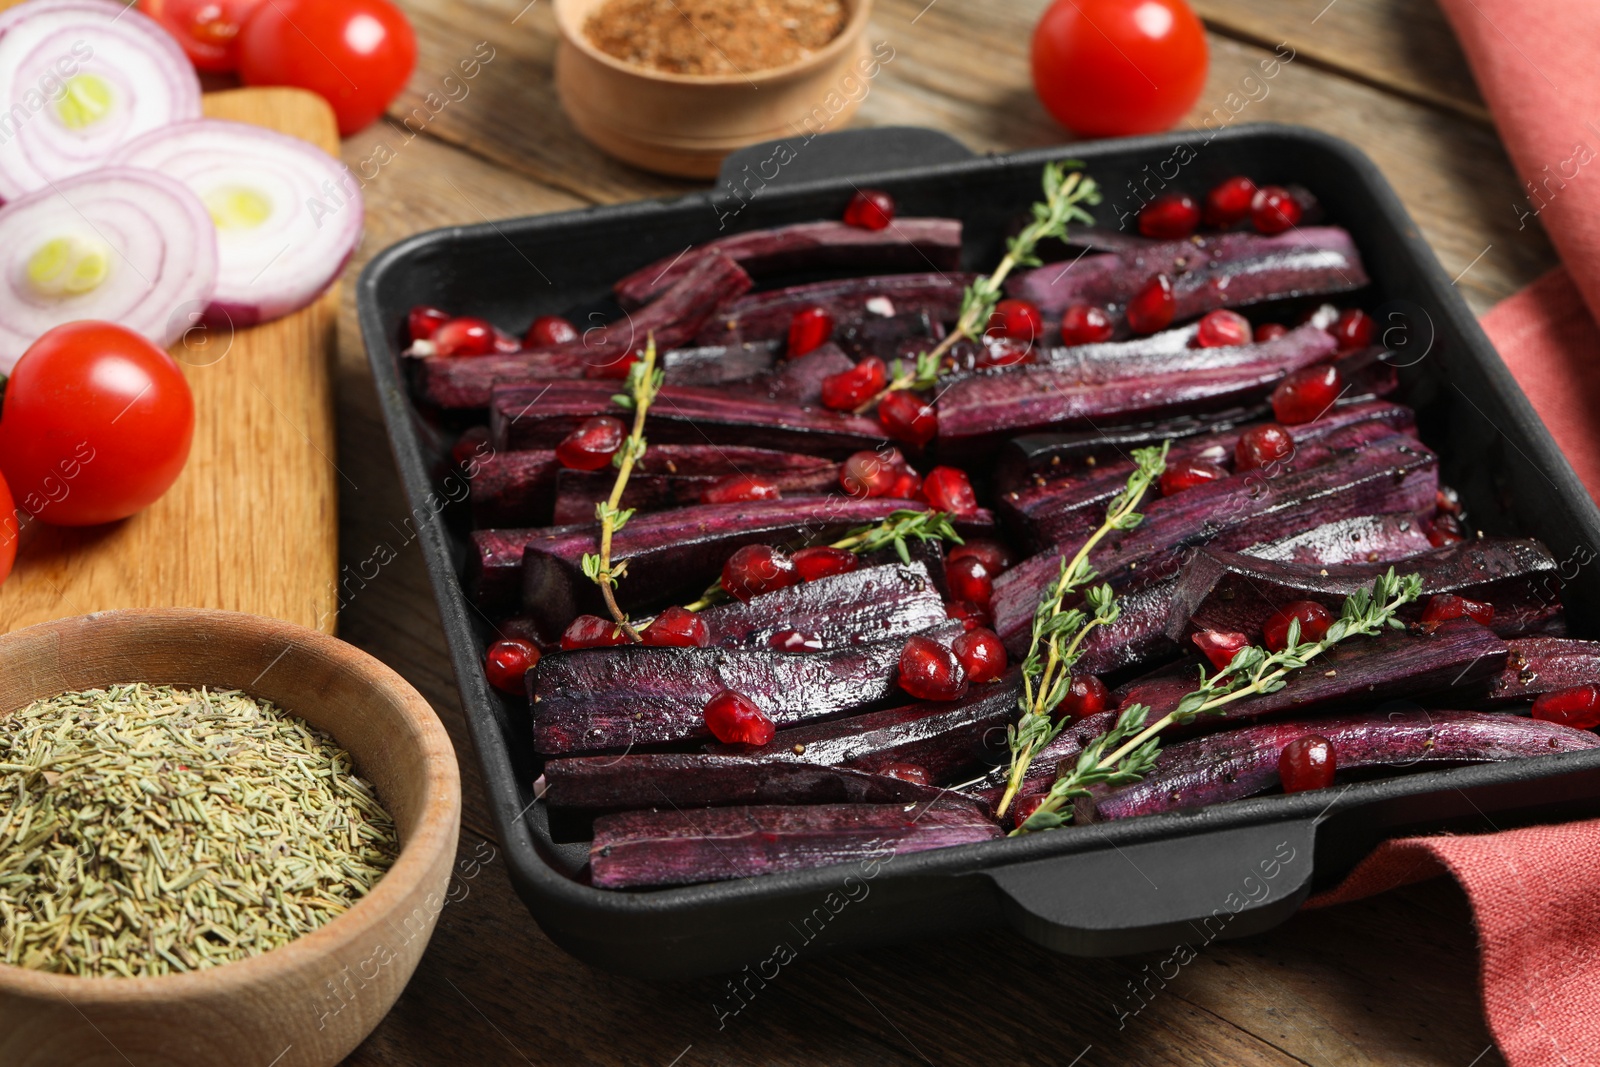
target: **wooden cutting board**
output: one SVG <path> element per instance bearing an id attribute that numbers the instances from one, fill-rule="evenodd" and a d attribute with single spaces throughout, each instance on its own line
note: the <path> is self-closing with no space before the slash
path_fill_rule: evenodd
<path id="1" fill-rule="evenodd" d="M 118 608 L 178 606 L 226 609 L 265 615 L 333 632 L 337 605 L 337 494 L 331 380 L 338 298 L 334 289 L 300 312 L 263 325 L 235 330 L 197 328 L 171 349 L 193 389 L 196 412 L 195 438 L 186 470 L 165 497 L 141 514 L 104 528 L 70 529 L 29 522 L 20 539 L 16 569 L 0 589 L 0 633 L 60 617 Z M 321 98 L 302 90 L 249 88 L 211 93 L 203 97 L 206 116 L 254 123 L 306 139 L 337 156 L 338 138 L 332 111 Z"/>

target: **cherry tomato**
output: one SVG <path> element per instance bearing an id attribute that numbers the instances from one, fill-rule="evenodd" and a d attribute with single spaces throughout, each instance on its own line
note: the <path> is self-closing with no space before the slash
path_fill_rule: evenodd
<path id="1" fill-rule="evenodd" d="M 3 583 L 11 571 L 15 558 L 19 536 L 19 529 L 13 501 L 5 480 L 0 476 L 0 583 Z"/>
<path id="2" fill-rule="evenodd" d="M 1056 0 L 1036 26 L 1031 46 L 1034 89 L 1047 110 L 1068 129 L 1085 136 L 1116 136 L 1161 131 L 1174 125 L 1196 101 L 1206 81 L 1208 54 L 1203 26 L 1184 0 Z"/>
<path id="3" fill-rule="evenodd" d="M 196 68 L 205 72 L 226 73 L 237 69 L 239 58 L 237 39 L 245 22 L 263 0 L 138 0 L 138 9 L 158 22 L 172 35 Z"/>
<path id="4" fill-rule="evenodd" d="M 246 85 L 289 85 L 318 92 L 334 107 L 341 136 L 348 136 L 375 121 L 405 85 L 416 63 L 416 37 L 404 14 L 387 0 L 275 0 L 256 11 L 239 36 L 239 72 Z"/>
<path id="5" fill-rule="evenodd" d="M 194 408 L 190 390 L 176 362 L 142 336 L 112 323 L 85 321 L 58 326 L 44 334 L 22 355 L 9 380 L 0 414 L 0 467 L 22 510 L 52 524 L 72 526 L 96 525 L 129 517 L 159 499 L 179 476 L 187 459 L 194 431 Z"/>

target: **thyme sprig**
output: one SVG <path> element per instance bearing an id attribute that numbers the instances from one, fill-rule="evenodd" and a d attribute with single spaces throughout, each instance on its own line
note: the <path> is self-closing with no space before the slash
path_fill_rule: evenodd
<path id="1" fill-rule="evenodd" d="M 997 810 L 1004 816 L 1036 754 L 1058 736 L 1066 722 L 1055 722 L 1054 713 L 1070 690 L 1071 668 L 1081 653 L 1082 642 L 1095 627 L 1113 625 L 1121 611 L 1111 587 L 1104 583 L 1083 590 L 1082 606 L 1062 607 L 1071 594 L 1091 583 L 1098 576 L 1088 560 L 1091 553 L 1111 532 L 1135 528 L 1143 519 L 1138 507 L 1146 492 L 1164 471 L 1170 442 L 1133 452 L 1134 468 L 1124 489 L 1109 503 L 1104 521 L 1070 559 L 1063 555 L 1058 578 L 1036 608 L 1028 654 L 1022 664 L 1023 692 L 1018 702 L 1023 714 L 1007 731 L 1011 760 L 1006 788 Z"/>
<path id="2" fill-rule="evenodd" d="M 1075 765 L 1057 778 L 1041 805 L 1013 835 L 1058 827 L 1071 820 L 1071 813 L 1061 809 L 1073 799 L 1091 795 L 1089 787 L 1126 785 L 1147 775 L 1154 767 L 1159 748 L 1159 734 L 1172 724 L 1187 724 L 1203 714 L 1213 714 L 1246 697 L 1267 694 L 1283 688 L 1290 673 L 1305 666 L 1341 642 L 1353 636 L 1376 636 L 1388 628 L 1404 629 L 1397 611 L 1421 596 L 1422 578 L 1415 574 L 1397 577 L 1392 567 L 1367 590 L 1360 590 L 1346 599 L 1341 614 L 1319 641 L 1302 642 L 1299 619 L 1291 620 L 1284 650 L 1272 653 L 1256 645 L 1240 649 L 1225 668 L 1211 676 L 1201 667 L 1199 687 L 1185 696 L 1171 712 L 1146 726 L 1150 708 L 1136 703 L 1123 711 L 1112 728 L 1085 747 Z"/>
<path id="3" fill-rule="evenodd" d="M 614 590 L 618 580 L 627 574 L 627 561 L 612 565 L 611 558 L 613 537 L 633 516 L 635 509 L 620 506 L 632 470 L 648 449 L 644 429 L 648 411 L 664 382 L 664 371 L 656 368 L 656 345 L 652 334 L 648 336 L 643 358 L 630 365 L 623 393 L 611 396 L 612 403 L 634 414 L 632 431 L 612 458 L 618 472 L 610 497 L 596 505 L 596 517 L 601 525 L 599 554 L 585 553 L 581 561 L 584 574 L 598 585 L 610 614 L 631 641 L 641 643 L 642 637 L 616 601 Z"/>

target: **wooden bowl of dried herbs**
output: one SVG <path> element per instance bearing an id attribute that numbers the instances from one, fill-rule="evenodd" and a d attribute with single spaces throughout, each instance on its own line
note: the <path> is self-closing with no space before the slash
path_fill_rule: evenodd
<path id="1" fill-rule="evenodd" d="M 562 39 L 556 57 L 555 82 L 563 107 L 578 132 L 606 153 L 645 169 L 679 176 L 713 177 L 726 154 L 750 144 L 783 138 L 799 142 L 843 127 L 869 92 L 881 69 L 895 57 L 887 41 L 867 47 L 865 36 L 872 0 L 555 0 L 555 15 Z"/>
<path id="2" fill-rule="evenodd" d="M 338 639 L 276 620 L 216 611 L 162 609 L 102 613 L 40 625 L 0 637 L 0 1062 L 10 1067 L 136 1063 L 143 1067 L 210 1067 L 217 1064 L 332 1065 L 344 1058 L 392 1007 L 420 959 L 446 897 L 459 831 L 460 780 L 450 738 L 426 701 L 393 670 Z"/>

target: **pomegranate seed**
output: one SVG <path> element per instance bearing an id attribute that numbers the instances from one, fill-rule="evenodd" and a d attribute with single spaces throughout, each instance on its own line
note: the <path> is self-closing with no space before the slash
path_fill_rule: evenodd
<path id="1" fill-rule="evenodd" d="M 770 479 L 759 475 L 731 475 L 718 480 L 701 492 L 699 499 L 702 504 L 718 504 L 781 499 L 781 491 L 778 485 Z"/>
<path id="2" fill-rule="evenodd" d="M 846 205 L 842 220 L 848 225 L 874 231 L 886 229 L 895 218 L 896 204 L 891 195 L 881 190 L 863 189 L 857 191 Z"/>
<path id="3" fill-rule="evenodd" d="M 817 635 L 793 629 L 786 629 L 775 632 L 767 640 L 768 646 L 774 650 L 793 653 L 808 653 L 820 651 L 824 648 L 823 640 Z"/>
<path id="4" fill-rule="evenodd" d="M 975 628 L 965 632 L 956 638 L 952 644 L 952 650 L 964 669 L 970 682 L 987 682 L 996 680 L 1004 674 L 1007 664 L 1007 653 L 1004 645 L 993 631 L 985 628 Z"/>
<path id="5" fill-rule="evenodd" d="M 493 326 L 479 318 L 461 317 L 451 319 L 437 327 L 432 337 L 437 355 L 443 357 L 479 356 L 495 351 L 496 332 Z"/>
<path id="6" fill-rule="evenodd" d="M 790 557 L 802 581 L 812 581 L 831 576 L 855 571 L 859 566 L 860 560 L 852 551 L 826 546 L 819 546 L 797 550 Z"/>
<path id="7" fill-rule="evenodd" d="M 876 357 L 865 357 L 851 369 L 824 378 L 821 387 L 821 399 L 824 406 L 836 411 L 849 411 L 861 406 L 882 390 L 888 378 L 884 363 Z"/>
<path id="8" fill-rule="evenodd" d="M 1592 729 L 1600 725 L 1600 686 L 1584 685 L 1542 694 L 1534 700 L 1531 717 L 1582 729 Z"/>
<path id="9" fill-rule="evenodd" d="M 994 577 L 982 560 L 974 556 L 947 561 L 945 569 L 947 584 L 954 599 L 970 602 L 986 610 L 990 608 L 994 592 Z"/>
<path id="10" fill-rule="evenodd" d="M 540 661 L 539 649 L 529 641 L 519 638 L 508 638 L 495 641 L 487 650 L 485 660 L 485 670 L 488 680 L 494 687 L 504 692 L 526 697 L 525 674 Z"/>
<path id="11" fill-rule="evenodd" d="M 877 769 L 876 773 L 915 784 L 927 786 L 932 784 L 932 777 L 926 768 L 919 765 L 906 762 L 891 762 Z"/>
<path id="12" fill-rule="evenodd" d="M 712 735 L 725 744 L 763 745 L 771 741 L 776 731 L 774 723 L 757 705 L 746 696 L 730 690 L 723 690 L 709 699 L 704 706 L 704 720 Z"/>
<path id="13" fill-rule="evenodd" d="M 830 340 L 835 326 L 832 315 L 822 306 L 811 306 L 795 312 L 791 319 L 788 334 L 788 357 L 795 358 L 805 355 Z"/>
<path id="14" fill-rule="evenodd" d="M 1226 347 L 1248 344 L 1252 341 L 1252 329 L 1248 320 L 1238 312 L 1222 309 L 1207 313 L 1199 322 L 1196 337 L 1196 346 L 1202 348 Z"/>
<path id="15" fill-rule="evenodd" d="M 626 432 L 623 422 L 608 416 L 600 416 L 587 420 L 560 442 L 555 449 L 557 460 L 568 469 L 588 471 L 598 470 L 612 463 L 612 458 L 622 445 Z"/>
<path id="16" fill-rule="evenodd" d="M 1343 389 L 1342 378 L 1336 367 L 1328 364 L 1300 369 L 1286 376 L 1274 390 L 1271 396 L 1271 404 L 1276 418 L 1282 424 L 1297 425 L 1313 421 L 1327 411 L 1338 398 Z"/>
<path id="17" fill-rule="evenodd" d="M 946 555 L 947 562 L 967 557 L 975 557 L 983 563 L 992 575 L 997 575 L 1010 568 L 1016 559 L 1007 545 L 991 539 L 975 538 L 949 549 Z"/>
<path id="18" fill-rule="evenodd" d="M 1347 309 L 1341 313 L 1327 331 L 1334 337 L 1341 352 L 1365 348 L 1372 344 L 1376 329 L 1375 321 L 1361 309 Z"/>
<path id="19" fill-rule="evenodd" d="M 439 308 L 419 304 L 410 310 L 407 321 L 409 337 L 411 341 L 432 339 L 439 327 L 451 319 L 449 313 Z"/>
<path id="20" fill-rule="evenodd" d="M 1258 189 L 1252 200 L 1251 211 L 1252 224 L 1257 231 L 1265 235 L 1272 235 L 1284 232 L 1298 225 L 1302 216 L 1302 208 L 1289 191 L 1279 186 L 1264 186 Z"/>
<path id="21" fill-rule="evenodd" d="M 1249 638 L 1243 633 L 1202 630 L 1192 635 L 1192 640 L 1216 670 L 1224 670 L 1231 662 L 1238 651 L 1250 644 Z"/>
<path id="22" fill-rule="evenodd" d="M 1249 215 L 1257 189 L 1255 183 L 1247 177 L 1235 176 L 1224 180 L 1210 190 L 1207 195 L 1204 215 L 1207 225 L 1221 228 L 1234 225 Z"/>
<path id="23" fill-rule="evenodd" d="M 943 701 L 959 699 L 968 691 L 968 680 L 961 662 L 951 650 L 926 637 L 914 636 L 908 639 L 899 659 L 899 685 L 916 699 Z"/>
<path id="24" fill-rule="evenodd" d="M 1251 426 L 1240 434 L 1235 451 L 1235 468 L 1241 472 L 1251 470 L 1282 460 L 1292 455 L 1294 451 L 1294 441 L 1288 430 L 1274 422 Z"/>
<path id="25" fill-rule="evenodd" d="M 1096 675 L 1074 673 L 1071 678 L 1066 694 L 1054 713 L 1057 720 L 1077 721 L 1105 710 L 1112 702 L 1110 691 Z"/>
<path id="26" fill-rule="evenodd" d="M 880 497 L 888 495 L 895 486 L 901 472 L 894 465 L 891 458 L 874 451 L 861 451 L 852 455 L 840 465 L 839 482 L 846 493 L 854 497 Z M 892 458 L 898 458 L 898 452 L 891 452 Z"/>
<path id="27" fill-rule="evenodd" d="M 1300 625 L 1299 641 L 1303 643 L 1321 641 L 1336 617 L 1329 609 L 1314 601 L 1295 601 L 1286 605 L 1268 617 L 1263 626 L 1263 636 L 1266 647 L 1273 652 L 1280 652 L 1288 646 L 1288 633 L 1291 623 L 1298 618 Z"/>
<path id="28" fill-rule="evenodd" d="M 493 350 L 498 353 L 513 353 L 522 351 L 524 346 L 521 340 L 496 329 L 495 333 Z"/>
<path id="29" fill-rule="evenodd" d="M 889 436 L 897 440 L 909 443 L 919 448 L 926 445 L 937 434 L 937 414 L 933 407 L 907 391 L 898 390 L 887 394 L 879 404 L 877 411 L 880 422 Z"/>
<path id="30" fill-rule="evenodd" d="M 721 584 L 725 591 L 739 600 L 746 601 L 758 595 L 796 584 L 801 579 L 791 559 L 780 550 L 766 545 L 748 545 L 735 552 L 725 565 L 721 577 Z"/>
<path id="31" fill-rule="evenodd" d="M 1333 747 L 1327 739 L 1311 733 L 1290 743 L 1280 752 L 1279 769 L 1281 785 L 1285 794 L 1326 788 L 1333 783 L 1337 765 Z"/>
<path id="32" fill-rule="evenodd" d="M 923 480 L 922 491 L 924 497 L 933 509 L 955 515 L 966 515 L 975 512 L 978 507 L 974 491 L 965 472 L 953 467 L 939 466 L 930 471 Z"/>
<path id="33" fill-rule="evenodd" d="M 1017 797 L 1013 805 L 1011 813 L 1016 827 L 1020 827 L 1033 815 L 1046 799 L 1047 793 L 1040 792 Z"/>
<path id="34" fill-rule="evenodd" d="M 1288 333 L 1288 329 L 1285 325 L 1276 323 L 1267 323 L 1255 328 L 1255 341 L 1259 343 L 1277 339 L 1284 336 Z"/>
<path id="35" fill-rule="evenodd" d="M 1437 547 L 1444 547 L 1465 541 L 1465 533 L 1457 516 L 1447 511 L 1437 513 L 1434 517 L 1432 527 L 1428 532 L 1430 543 Z"/>
<path id="36" fill-rule="evenodd" d="M 1061 323 L 1062 343 L 1069 346 L 1104 342 L 1110 339 L 1114 332 L 1114 324 L 1109 314 L 1101 307 L 1081 304 L 1068 307 L 1063 313 Z"/>
<path id="37" fill-rule="evenodd" d="M 632 366 L 643 358 L 642 350 L 636 349 L 602 363 L 590 363 L 586 370 L 586 376 L 594 379 L 617 380 L 626 379 Z"/>
<path id="38" fill-rule="evenodd" d="M 913 470 L 904 470 L 899 473 L 888 495 L 893 498 L 907 500 L 922 500 L 922 478 Z"/>
<path id="39" fill-rule="evenodd" d="M 981 626 L 989 626 L 993 621 L 988 611 L 969 601 L 954 600 L 947 603 L 946 608 L 947 618 L 961 622 L 965 631 L 970 631 Z"/>
<path id="40" fill-rule="evenodd" d="M 1493 605 L 1452 594 L 1435 594 L 1428 599 L 1421 616 L 1422 623 L 1431 626 L 1452 619 L 1465 617 L 1486 626 L 1491 624 L 1495 614 Z"/>
<path id="41" fill-rule="evenodd" d="M 1032 341 L 989 334 L 982 339 L 982 344 L 973 361 L 974 369 L 981 369 L 1002 367 L 1018 365 L 1030 361 L 1032 354 Z"/>
<path id="42" fill-rule="evenodd" d="M 641 633 L 643 644 L 656 647 L 708 647 L 711 636 L 709 626 L 701 616 L 682 607 L 672 606 L 662 611 Z"/>
<path id="43" fill-rule="evenodd" d="M 1441 487 L 1436 492 L 1436 507 L 1440 510 L 1459 517 L 1462 513 L 1463 509 L 1457 490 L 1447 487 Z"/>
<path id="44" fill-rule="evenodd" d="M 538 348 L 571 343 L 579 340 L 581 335 L 575 324 L 560 316 L 546 315 L 535 318 L 525 334 L 524 343 L 529 348 Z"/>
<path id="45" fill-rule="evenodd" d="M 1163 496 L 1171 496 L 1198 485 L 1228 477 L 1230 472 L 1217 464 L 1196 460 L 1175 462 L 1167 467 L 1161 477 L 1160 486 Z"/>
<path id="46" fill-rule="evenodd" d="M 1149 279 L 1128 303 L 1126 313 L 1128 325 L 1137 334 L 1151 334 L 1166 328 L 1172 322 L 1176 308 L 1175 297 L 1170 279 L 1163 273 L 1158 273 Z"/>
<path id="47" fill-rule="evenodd" d="M 487 458 L 493 454 L 490 431 L 486 426 L 474 426 L 465 431 L 452 448 L 451 455 L 454 462 L 458 465 L 465 466 L 475 458 Z"/>
<path id="48" fill-rule="evenodd" d="M 998 302 L 990 318 L 987 334 L 1031 343 L 1043 333 L 1043 316 L 1038 306 L 1028 301 L 1017 299 L 1004 299 Z"/>
<path id="49" fill-rule="evenodd" d="M 1144 237 L 1175 240 L 1187 237 L 1195 231 L 1201 220 L 1201 208 L 1192 196 L 1182 193 L 1166 193 L 1156 197 L 1143 206 L 1138 215 L 1138 230 Z"/>
<path id="50" fill-rule="evenodd" d="M 561 648 L 567 651 L 579 649 L 616 646 L 629 643 L 627 635 L 614 621 L 591 615 L 579 615 L 565 630 L 560 640 Z"/>

